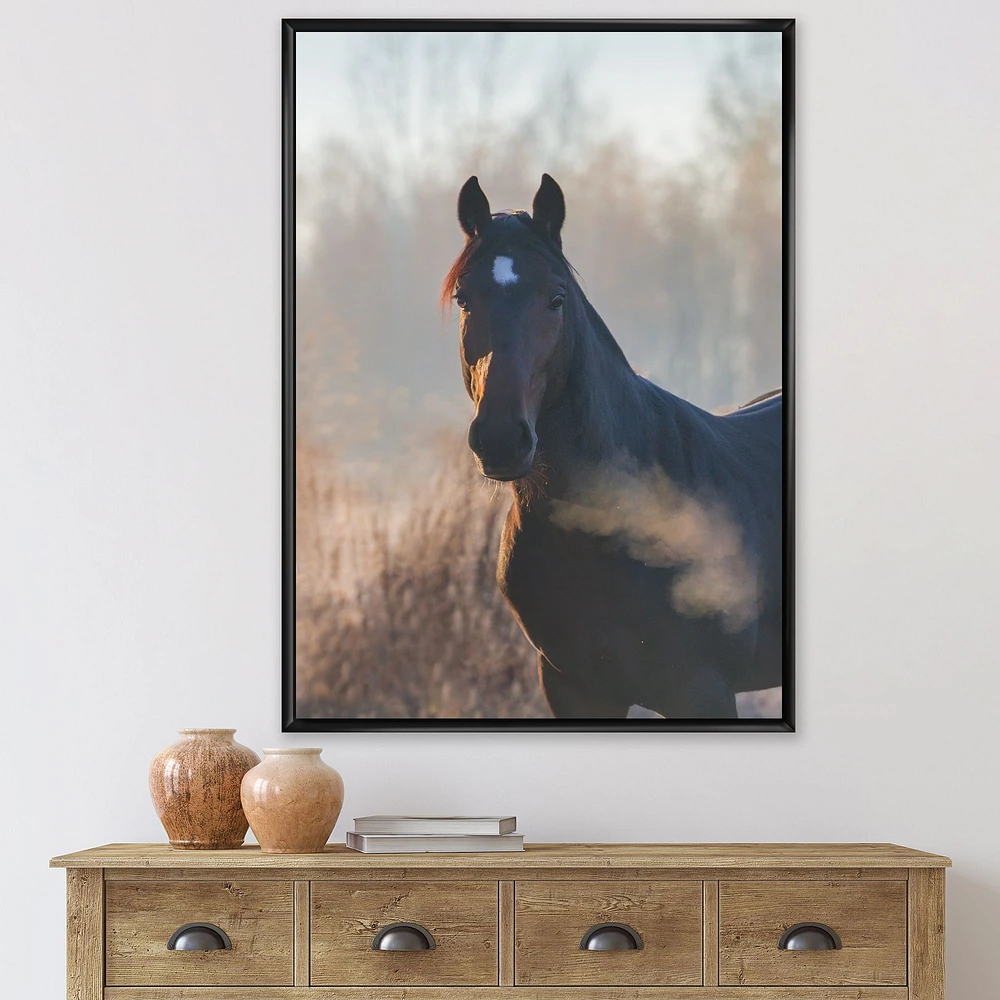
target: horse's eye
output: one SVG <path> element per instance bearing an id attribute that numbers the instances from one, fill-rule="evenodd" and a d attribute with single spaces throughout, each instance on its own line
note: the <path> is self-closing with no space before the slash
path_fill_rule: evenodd
<path id="1" fill-rule="evenodd" d="M 464 298 L 456 296 L 455 300 L 459 308 L 463 311 L 467 309 L 467 302 Z"/>
<path id="2" fill-rule="evenodd" d="M 565 295 L 559 294 L 552 299 L 549 304 L 549 308 L 555 311 L 556 310 L 561 309 L 565 301 Z"/>

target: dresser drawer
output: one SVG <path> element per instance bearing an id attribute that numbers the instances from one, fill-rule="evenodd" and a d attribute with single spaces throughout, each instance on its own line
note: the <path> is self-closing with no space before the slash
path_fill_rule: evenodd
<path id="1" fill-rule="evenodd" d="M 702 982 L 702 883 L 693 881 L 646 882 L 624 881 L 518 881 L 515 886 L 515 981 L 518 986 L 644 986 L 667 985 L 700 986 Z M 641 946 L 633 950 L 590 950 L 583 946 L 587 934 L 602 924 L 622 925 L 633 930 Z M 622 933 L 612 928 L 606 934 L 624 944 Z"/>
<path id="2" fill-rule="evenodd" d="M 756 882 L 724 881 L 719 886 L 720 984 L 726 986 L 904 986 L 907 981 L 907 882 L 901 881 L 831 882 Z M 834 931 L 842 947 L 832 950 L 781 950 L 778 943 L 787 930 L 799 924 L 822 924 Z"/>
<path id="3" fill-rule="evenodd" d="M 236 986 L 293 985 L 293 887 L 291 882 L 269 881 L 111 881 L 106 884 L 105 932 L 106 936 L 106 981 L 108 986 Z M 175 932 L 189 924 L 209 924 L 220 929 L 231 947 L 220 950 L 172 950 L 167 946 Z"/>
<path id="4" fill-rule="evenodd" d="M 498 882 L 406 882 L 318 881 L 311 885 L 311 986 L 481 986 L 498 984 Z M 378 950 L 372 946 L 377 934 L 394 924 L 413 924 L 427 933 L 429 948 L 422 950 Z"/>

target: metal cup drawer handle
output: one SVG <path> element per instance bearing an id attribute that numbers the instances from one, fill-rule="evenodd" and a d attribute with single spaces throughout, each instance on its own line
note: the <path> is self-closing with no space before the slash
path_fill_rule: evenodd
<path id="1" fill-rule="evenodd" d="M 778 942 L 778 950 L 801 951 L 817 951 L 838 950 L 843 947 L 842 942 L 837 932 L 827 925 L 813 922 L 806 922 L 792 925 L 782 934 Z"/>
<path id="2" fill-rule="evenodd" d="M 628 925 L 617 923 L 601 923 L 593 926 L 586 931 L 581 939 L 579 946 L 580 950 L 601 951 L 641 950 L 644 944 L 638 932 Z"/>
<path id="3" fill-rule="evenodd" d="M 434 950 L 437 946 L 430 932 L 420 925 L 412 923 L 394 923 L 381 928 L 373 939 L 371 946 L 372 950 L 389 951 L 421 951 Z"/>
<path id="4" fill-rule="evenodd" d="M 175 930 L 171 935 L 167 943 L 167 950 L 184 951 L 201 951 L 232 950 L 232 945 L 227 933 L 215 924 L 197 922 L 185 924 Z"/>

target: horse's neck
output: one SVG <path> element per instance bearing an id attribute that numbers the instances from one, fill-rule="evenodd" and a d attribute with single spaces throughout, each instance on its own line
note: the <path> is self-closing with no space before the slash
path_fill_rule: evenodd
<path id="1" fill-rule="evenodd" d="M 581 296 L 585 314 L 576 330 L 576 339 L 563 390 L 548 408 L 539 430 L 539 441 L 550 498 L 574 493 L 576 476 L 586 477 L 597 468 L 621 464 L 648 467 L 657 463 L 665 473 L 685 483 L 699 477 L 699 442 L 714 433 L 711 416 L 697 407 L 654 386 L 635 373 L 597 311 Z"/>
<path id="2" fill-rule="evenodd" d="M 578 332 L 574 361 L 571 365 L 567 382 L 567 396 L 574 415 L 582 453 L 579 457 L 594 461 L 603 461 L 626 445 L 632 433 L 641 403 L 640 380 L 600 316 L 585 298 L 585 320 Z"/>
<path id="3" fill-rule="evenodd" d="M 634 429 L 641 403 L 638 377 L 598 314 L 581 294 L 578 317 L 574 323 L 572 351 L 556 398 L 546 399 L 538 425 L 539 443 L 551 495 L 553 491 L 558 495 L 578 471 L 601 465 L 626 446 Z"/>

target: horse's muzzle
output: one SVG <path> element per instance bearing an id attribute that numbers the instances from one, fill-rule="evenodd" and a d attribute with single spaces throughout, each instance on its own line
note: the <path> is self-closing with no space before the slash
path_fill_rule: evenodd
<path id="1" fill-rule="evenodd" d="M 531 470 L 537 445 L 537 436 L 532 426 L 526 419 L 504 420 L 492 420 L 477 415 L 470 426 L 468 438 L 469 445 L 476 457 L 481 473 L 488 478 L 500 481 L 512 481 L 527 475 Z"/>

